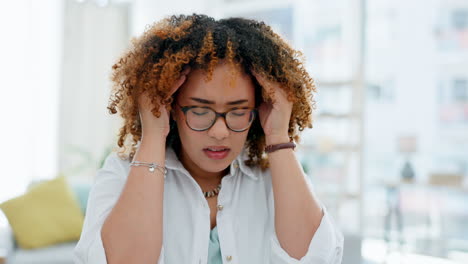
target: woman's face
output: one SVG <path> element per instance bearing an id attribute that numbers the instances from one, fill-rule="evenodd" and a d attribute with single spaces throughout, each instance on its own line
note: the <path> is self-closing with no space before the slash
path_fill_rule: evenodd
<path id="1" fill-rule="evenodd" d="M 175 106 L 175 118 L 181 142 L 181 153 L 179 153 L 179 157 L 182 163 L 191 173 L 216 174 L 223 172 L 240 153 L 243 147 L 247 137 L 249 129 L 242 132 L 235 132 L 229 129 L 224 118 L 218 117 L 212 127 L 204 131 L 194 131 L 186 124 L 185 117 L 180 107 Z M 231 65 L 225 63 L 221 63 L 214 69 L 212 79 L 206 83 L 206 74 L 200 69 L 194 69 L 190 72 L 186 81 L 179 89 L 178 96 L 174 99 L 181 107 L 190 106 L 194 106 L 209 107 L 219 113 L 223 113 L 237 107 L 255 107 L 255 87 L 250 76 L 238 70 L 234 78 L 235 82 L 229 84 L 232 77 L 231 69 Z M 206 149 L 215 146 L 228 148 L 227 153 L 216 152 L 214 153 Z"/>

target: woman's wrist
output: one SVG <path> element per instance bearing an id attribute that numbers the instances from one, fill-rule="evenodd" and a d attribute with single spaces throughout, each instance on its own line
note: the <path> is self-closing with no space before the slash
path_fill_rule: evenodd
<path id="1" fill-rule="evenodd" d="M 288 135 L 287 134 L 285 135 L 274 135 L 266 136 L 265 141 L 267 146 L 270 145 L 278 144 L 282 143 L 286 143 L 290 142 L 290 139 Z"/>
<path id="2" fill-rule="evenodd" d="M 165 145 L 167 136 L 165 135 L 164 135 L 163 131 L 158 132 L 156 131 L 152 131 L 149 133 L 143 133 L 143 135 L 141 140 L 141 144 L 153 146 L 158 145 L 156 146 Z"/>
<path id="3" fill-rule="evenodd" d="M 146 162 L 153 162 L 159 165 L 164 166 L 166 146 L 166 138 L 158 136 L 151 136 L 147 135 L 142 137 L 140 144 L 133 160 L 133 161 Z"/>

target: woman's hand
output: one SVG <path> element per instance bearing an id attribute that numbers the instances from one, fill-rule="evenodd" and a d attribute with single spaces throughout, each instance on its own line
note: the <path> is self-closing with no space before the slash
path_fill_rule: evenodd
<path id="1" fill-rule="evenodd" d="M 258 107 L 260 121 L 266 137 L 266 144 L 268 145 L 272 144 L 285 143 L 289 142 L 289 137 L 288 132 L 290 119 L 292 111 L 293 103 L 287 99 L 287 93 L 282 89 L 278 83 L 271 82 L 257 73 L 253 73 L 253 74 L 263 89 L 274 91 L 274 96 L 273 103 L 268 102 L 264 102 Z"/>
<path id="2" fill-rule="evenodd" d="M 146 92 L 142 93 L 138 99 L 140 120 L 141 120 L 142 132 L 142 137 L 146 134 L 154 135 L 158 134 L 166 137 L 170 130 L 170 114 L 167 110 L 165 105 L 161 105 L 159 109 L 161 113 L 159 118 L 155 116 L 151 111 L 153 106 L 149 97 Z M 171 97 L 182 85 L 186 81 L 188 73 L 190 72 L 190 67 L 187 66 L 181 73 L 179 79 L 174 83 L 172 88 L 170 92 Z"/>

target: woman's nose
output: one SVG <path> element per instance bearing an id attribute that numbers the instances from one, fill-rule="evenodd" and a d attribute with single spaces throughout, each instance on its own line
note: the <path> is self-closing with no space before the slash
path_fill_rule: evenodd
<path id="1" fill-rule="evenodd" d="M 216 140 L 221 140 L 227 137 L 227 135 L 228 137 L 230 132 L 225 120 L 223 117 L 219 117 L 213 125 L 208 131 L 208 135 L 212 137 L 218 139 Z"/>

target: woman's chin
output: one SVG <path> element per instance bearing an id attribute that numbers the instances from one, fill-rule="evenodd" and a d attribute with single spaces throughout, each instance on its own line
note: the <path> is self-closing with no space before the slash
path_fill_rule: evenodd
<path id="1" fill-rule="evenodd" d="M 231 159 L 226 159 L 222 161 L 217 161 L 209 160 L 206 162 L 204 162 L 204 166 L 202 166 L 203 170 L 208 171 L 206 172 L 217 173 L 222 172 L 226 170 L 229 170 L 230 164 L 231 164 L 233 160 Z"/>

